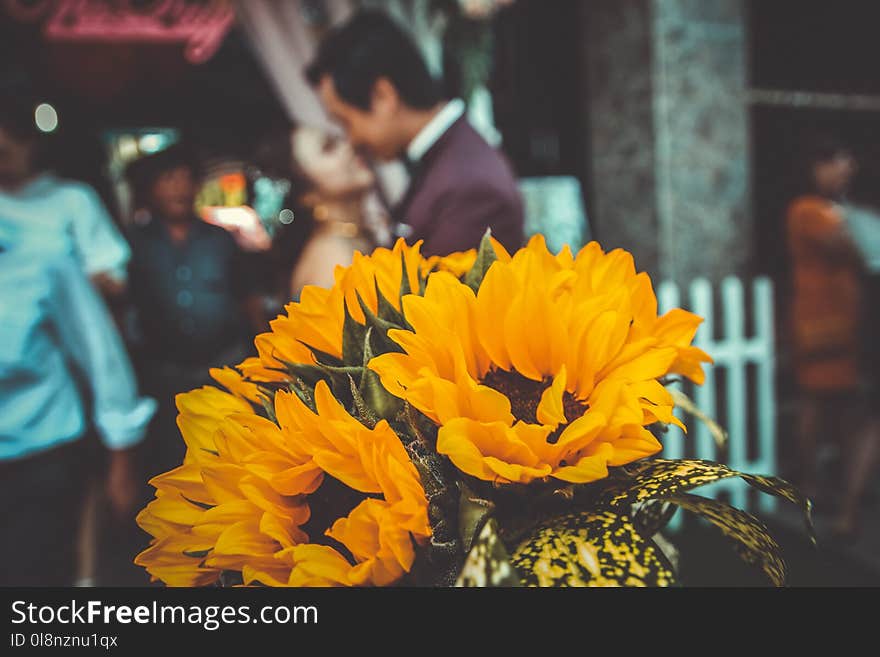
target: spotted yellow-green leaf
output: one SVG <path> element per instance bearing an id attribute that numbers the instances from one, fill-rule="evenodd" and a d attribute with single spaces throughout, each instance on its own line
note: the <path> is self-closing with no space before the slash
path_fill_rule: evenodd
<path id="1" fill-rule="evenodd" d="M 816 536 L 812 521 L 812 502 L 794 486 L 781 478 L 770 476 L 763 476 L 741 473 L 738 475 L 755 488 L 765 493 L 774 495 L 782 498 L 797 505 L 803 512 L 805 525 L 812 543 L 816 545 Z"/>
<path id="2" fill-rule="evenodd" d="M 677 492 L 688 490 L 726 478 L 738 476 L 737 472 L 720 463 L 693 459 L 668 460 L 664 459 L 654 459 L 630 464 L 620 476 L 608 481 L 600 495 L 600 503 L 615 505 L 624 505 L 667 497 Z"/>
<path id="3" fill-rule="evenodd" d="M 664 500 L 649 500 L 634 506 L 633 521 L 636 528 L 640 534 L 646 537 L 652 537 L 669 523 L 676 510 L 676 506 Z"/>
<path id="4" fill-rule="evenodd" d="M 494 518 L 490 518 L 483 526 L 477 538 L 469 552 L 456 583 L 457 587 L 513 587 L 521 585 L 517 571 L 512 565 L 506 548 L 499 535 L 497 523 Z"/>
<path id="5" fill-rule="evenodd" d="M 668 586 L 675 583 L 675 575 L 665 556 L 650 539 L 641 535 L 636 529 L 630 517 L 607 509 L 600 511 L 584 511 L 554 518 L 542 524 L 516 546 L 511 557 L 511 562 L 517 569 L 524 585 L 545 587 L 552 586 L 603 587 L 608 586 Z"/>
<path id="6" fill-rule="evenodd" d="M 796 503 L 808 514 L 810 508 L 809 501 L 787 482 L 776 477 L 760 476 L 739 472 L 721 463 L 696 459 L 683 459 L 671 460 L 658 458 L 635 463 L 628 466 L 614 478 L 607 481 L 599 497 L 599 502 L 614 505 L 641 502 L 646 500 L 663 498 L 680 491 L 685 491 L 720 480 L 738 476 L 757 489 Z"/>
<path id="7" fill-rule="evenodd" d="M 770 534 L 766 526 L 755 517 L 723 502 L 686 493 L 679 493 L 668 497 L 669 501 L 687 510 L 697 514 L 719 528 L 724 535 L 733 540 L 736 552 L 745 562 L 760 567 L 775 586 L 784 586 L 786 570 L 779 546 Z"/>
<path id="8" fill-rule="evenodd" d="M 625 506 L 650 500 L 667 499 L 671 495 L 693 489 L 726 478 L 739 477 L 761 492 L 777 496 L 798 505 L 804 513 L 805 524 L 811 541 L 815 544 L 815 537 L 811 516 L 811 502 L 792 485 L 779 477 L 753 475 L 736 471 L 720 463 L 694 459 L 669 460 L 665 459 L 651 459 L 628 466 L 612 478 L 603 483 L 603 489 L 597 498 L 599 503 L 614 506 Z"/>

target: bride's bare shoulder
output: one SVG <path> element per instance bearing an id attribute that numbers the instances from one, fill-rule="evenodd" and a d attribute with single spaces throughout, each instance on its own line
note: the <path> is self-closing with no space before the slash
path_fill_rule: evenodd
<path id="1" fill-rule="evenodd" d="M 313 285 L 328 286 L 332 285 L 334 281 L 333 273 L 337 265 L 347 266 L 351 264 L 355 250 L 364 250 L 359 240 L 355 240 L 330 234 L 319 234 L 309 239 L 303 250 L 292 276 L 292 288 L 297 289 L 309 284 Z"/>

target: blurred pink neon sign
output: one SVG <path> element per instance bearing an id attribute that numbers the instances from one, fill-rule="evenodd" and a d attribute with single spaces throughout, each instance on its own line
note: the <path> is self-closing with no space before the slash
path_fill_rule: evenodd
<path id="1" fill-rule="evenodd" d="M 151 2 L 133 2 L 129 0 L 3 0 L 3 4 L 12 16 L 25 21 L 45 19 L 44 34 L 49 40 L 64 41 L 166 43 L 185 43 L 185 57 L 192 63 L 201 63 L 209 59 L 217 50 L 235 20 L 234 11 L 229 0 L 209 0 L 205 2 L 194 2 L 190 0 L 155 0 Z"/>

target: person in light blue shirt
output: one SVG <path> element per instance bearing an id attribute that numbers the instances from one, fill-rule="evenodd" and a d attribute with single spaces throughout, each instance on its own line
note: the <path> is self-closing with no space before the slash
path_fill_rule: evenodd
<path id="1" fill-rule="evenodd" d="M 136 492 L 130 449 L 142 440 L 156 406 L 153 399 L 139 396 L 131 364 L 107 308 L 85 274 L 74 243 L 64 231 L 45 231 L 25 217 L 0 213 L 0 524 L 4 537 L 0 544 L 0 585 L 63 585 L 72 583 L 76 574 L 76 545 L 81 506 L 86 489 L 85 454 L 81 440 L 91 423 L 110 452 L 107 486 L 108 499 L 120 515 L 132 509 Z M 18 148 L 28 135 L 0 110 L 0 194 L 12 187 Z"/>
<path id="2" fill-rule="evenodd" d="M 62 233 L 73 245 L 74 255 L 87 275 L 107 299 L 118 299 L 125 289 L 128 263 L 131 255 L 129 245 L 94 189 L 85 183 L 59 178 L 45 168 L 43 136 L 35 129 L 33 105 L 37 104 L 29 92 L 14 93 L 6 89 L 0 89 L 0 182 L 0 215 L 49 236 Z"/>
<path id="3" fill-rule="evenodd" d="M 74 254 L 83 269 L 92 281 L 106 297 L 111 298 L 121 294 L 126 284 L 128 263 L 131 255 L 129 245 L 109 214 L 96 191 L 86 183 L 62 179 L 47 171 L 37 172 L 18 188 L 0 193 L 0 214 L 10 219 L 27 222 L 33 229 L 51 233 L 66 233 L 75 248 Z"/>

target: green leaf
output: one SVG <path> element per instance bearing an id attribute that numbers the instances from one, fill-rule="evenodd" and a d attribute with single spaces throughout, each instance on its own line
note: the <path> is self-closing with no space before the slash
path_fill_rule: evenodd
<path id="1" fill-rule="evenodd" d="M 470 287 L 476 294 L 489 268 L 497 259 L 495 252 L 490 240 L 491 234 L 491 230 L 487 228 L 479 246 L 476 261 L 469 271 L 465 274 L 464 283 Z"/>
<path id="2" fill-rule="evenodd" d="M 663 552 L 650 539 L 639 534 L 630 517 L 609 509 L 599 511 L 583 511 L 553 518 L 540 525 L 514 549 L 511 559 L 526 586 L 668 586 L 675 583 L 675 575 Z"/>
<path id="3" fill-rule="evenodd" d="M 400 292 L 400 298 L 408 294 L 412 293 L 408 275 L 408 270 L 404 251 L 400 252 L 402 268 L 401 270 L 402 274 Z"/>
<path id="4" fill-rule="evenodd" d="M 291 370 L 300 381 L 313 390 L 319 381 L 324 380 L 329 384 L 334 395 L 341 401 L 345 401 L 349 394 L 349 378 L 353 377 L 360 382 L 364 367 L 336 367 L 320 365 L 290 364 Z"/>
<path id="5" fill-rule="evenodd" d="M 723 534 L 734 541 L 734 547 L 738 555 L 747 563 L 760 567 L 775 586 L 784 586 L 786 570 L 779 546 L 770 534 L 766 526 L 755 517 L 723 502 L 686 493 L 679 493 L 668 497 L 669 501 L 687 510 L 697 514 L 719 528 Z"/>
<path id="6" fill-rule="evenodd" d="M 328 353 L 318 349 L 301 340 L 297 340 L 299 342 L 310 350 L 317 364 L 327 366 L 342 366 L 343 364 L 342 360 Z M 279 359 L 289 368 L 292 363 Z"/>
<path id="7" fill-rule="evenodd" d="M 363 363 L 363 352 L 364 338 L 367 331 L 367 327 L 357 322 L 350 314 L 347 303 L 345 303 L 344 308 L 343 340 L 342 351 L 343 359 L 343 365 L 350 366 L 361 366 Z"/>
<path id="8" fill-rule="evenodd" d="M 483 526 L 476 541 L 468 553 L 456 583 L 457 587 L 515 587 L 520 585 L 519 578 L 517 571 L 512 565 L 506 548 L 500 537 L 495 519 L 489 519 Z"/>
<path id="9" fill-rule="evenodd" d="M 393 306 L 389 300 L 382 294 L 377 281 L 375 281 L 375 289 L 378 301 L 377 308 L 377 313 L 378 317 L 388 322 L 396 327 L 411 329 L 403 314 Z"/>
<path id="10" fill-rule="evenodd" d="M 353 377 L 349 376 L 350 388 L 356 412 L 361 423 L 371 429 L 375 427 L 379 419 L 363 398 Z"/>
<path id="11" fill-rule="evenodd" d="M 410 435 L 414 438 L 429 451 L 433 451 L 436 440 L 430 440 L 422 426 L 420 426 L 422 419 L 425 419 L 423 415 L 414 410 L 412 406 L 408 402 L 404 400 L 402 410 L 396 419 L 404 424 Z"/>
<path id="12" fill-rule="evenodd" d="M 288 366 L 289 371 L 303 383 L 312 388 L 321 380 L 327 377 L 321 365 L 297 364 L 290 363 Z"/>
<path id="13" fill-rule="evenodd" d="M 261 392 L 259 393 L 260 401 L 268 419 L 277 424 L 277 420 L 274 405 L 274 398 Z"/>
<path id="14" fill-rule="evenodd" d="M 293 382 L 290 388 L 297 396 L 311 411 L 316 413 L 317 411 L 313 396 L 313 392 L 305 383 L 298 379 Z"/>
<path id="15" fill-rule="evenodd" d="M 356 293 L 357 300 L 364 314 L 366 322 L 366 326 L 373 329 L 371 346 L 373 354 L 382 354 L 391 352 L 404 353 L 404 350 L 396 343 L 387 336 L 388 329 L 403 328 L 382 319 L 374 314 L 362 299 L 359 293 Z M 364 366 L 369 362 L 365 360 Z"/>
<path id="16" fill-rule="evenodd" d="M 385 390 L 377 374 L 365 366 L 374 357 L 371 345 L 371 336 L 374 328 L 368 328 L 364 337 L 362 374 L 359 389 L 360 394 L 368 407 L 380 418 L 392 421 L 402 409 L 402 401 Z"/>
<path id="17" fill-rule="evenodd" d="M 459 532 L 464 550 L 467 552 L 471 550 L 474 539 L 482 529 L 484 524 L 490 516 L 495 507 L 494 503 L 478 496 L 462 482 L 460 486 L 461 491 L 459 505 Z"/>

